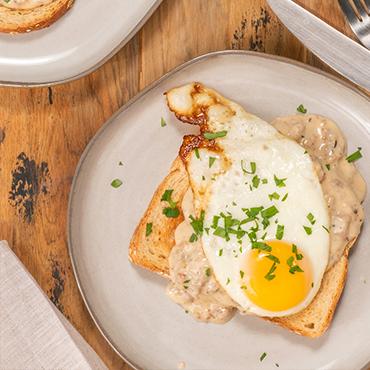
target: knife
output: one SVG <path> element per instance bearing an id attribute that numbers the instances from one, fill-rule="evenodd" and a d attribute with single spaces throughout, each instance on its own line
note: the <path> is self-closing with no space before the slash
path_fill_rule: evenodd
<path id="1" fill-rule="evenodd" d="M 291 0 L 268 0 L 269 5 L 275 13 L 291 32 L 309 49 L 324 62 L 332 68 L 348 79 L 365 88 L 370 90 L 370 51 L 341 33 L 308 11 Z"/>

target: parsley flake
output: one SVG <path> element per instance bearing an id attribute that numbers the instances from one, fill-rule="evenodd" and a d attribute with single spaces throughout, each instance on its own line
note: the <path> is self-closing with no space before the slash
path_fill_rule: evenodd
<path id="1" fill-rule="evenodd" d="M 297 111 L 301 113 L 305 114 L 307 113 L 307 109 L 305 108 L 303 104 L 301 104 L 297 107 Z"/>
<path id="2" fill-rule="evenodd" d="M 271 201 L 274 199 L 278 200 L 280 197 L 281 196 L 277 193 L 275 192 L 268 195 L 268 196 Z"/>
<path id="3" fill-rule="evenodd" d="M 262 352 L 262 355 L 260 357 L 260 362 L 261 362 L 265 359 L 267 355 L 265 351 L 263 354 Z"/>
<path id="4" fill-rule="evenodd" d="M 114 188 L 118 188 L 123 184 L 122 180 L 121 180 L 117 178 L 118 179 L 114 179 L 111 183 L 111 186 Z"/>
<path id="5" fill-rule="evenodd" d="M 145 234 L 147 238 L 152 232 L 152 228 L 153 224 L 151 223 L 147 223 L 146 226 L 146 234 Z"/>
<path id="6" fill-rule="evenodd" d="M 360 159 L 361 157 L 362 159 L 362 154 L 361 152 L 362 148 L 360 147 L 358 147 L 358 150 L 350 155 L 346 158 L 347 162 L 350 163 L 354 162 Z"/>
<path id="7" fill-rule="evenodd" d="M 279 225 L 281 224 L 277 225 L 276 235 L 276 239 L 281 240 L 283 238 L 284 232 L 284 225 Z"/>
<path id="8" fill-rule="evenodd" d="M 214 157 L 209 157 L 209 168 L 211 168 L 216 160 L 216 158 Z"/>
<path id="9" fill-rule="evenodd" d="M 254 162 L 250 162 L 250 171 L 246 170 L 245 167 L 244 160 L 241 160 L 241 166 L 243 173 L 248 174 L 255 174 L 256 172 L 256 163 Z"/>
<path id="10" fill-rule="evenodd" d="M 279 179 L 275 174 L 274 176 L 274 180 L 277 187 L 282 188 L 280 187 L 284 187 L 286 186 L 285 181 L 288 179 L 286 178 Z"/>
<path id="11" fill-rule="evenodd" d="M 312 228 L 307 226 L 303 226 L 304 229 L 307 235 L 311 235 L 312 233 Z"/>
<path id="12" fill-rule="evenodd" d="M 329 232 L 329 230 L 326 226 L 322 225 L 322 227 L 328 234 Z"/>
<path id="13" fill-rule="evenodd" d="M 208 140 L 212 140 L 218 138 L 225 137 L 227 135 L 227 131 L 223 130 L 225 131 L 213 132 L 207 132 L 203 133 L 203 137 L 207 139 Z"/>
<path id="14" fill-rule="evenodd" d="M 306 217 L 309 221 L 311 224 L 312 225 L 314 225 L 316 221 L 314 215 L 311 213 L 309 213 Z"/>

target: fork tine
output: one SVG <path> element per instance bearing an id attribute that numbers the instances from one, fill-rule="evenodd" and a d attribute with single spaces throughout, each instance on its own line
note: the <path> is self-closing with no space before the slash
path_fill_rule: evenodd
<path id="1" fill-rule="evenodd" d="M 354 10 L 352 6 L 349 2 L 348 0 L 339 0 L 339 3 L 350 24 L 354 23 L 359 22 L 359 19 Z"/>
<path id="2" fill-rule="evenodd" d="M 353 2 L 355 6 L 357 9 L 358 13 L 359 13 L 363 20 L 367 18 L 368 16 L 367 12 L 365 10 L 364 6 L 361 2 L 360 0 L 353 0 Z"/>
<path id="3" fill-rule="evenodd" d="M 367 11 L 370 12 L 370 0 L 364 0 L 364 4 L 365 3 L 367 7 Z"/>

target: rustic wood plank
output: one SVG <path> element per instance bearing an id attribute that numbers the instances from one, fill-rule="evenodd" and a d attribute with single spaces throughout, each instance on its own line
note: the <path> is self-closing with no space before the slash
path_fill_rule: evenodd
<path id="1" fill-rule="evenodd" d="M 304 62 L 325 70 L 331 71 L 300 44 L 294 36 L 290 34 L 269 9 L 264 0 L 165 0 L 143 28 L 119 53 L 97 71 L 80 80 L 50 88 L 19 89 L 15 88 L 0 88 L 0 110 L 2 114 L 0 124 L 0 237 L 9 241 L 13 249 L 50 298 L 86 339 L 111 369 L 130 369 L 109 346 L 98 332 L 82 302 L 72 271 L 67 249 L 66 234 L 67 201 L 72 179 L 78 161 L 86 145 L 96 132 L 113 113 L 139 91 L 174 67 L 196 56 L 211 51 L 229 49 L 243 49 L 280 55 Z M 353 36 L 342 15 L 336 1 L 306 0 L 300 2 L 346 34 Z"/>

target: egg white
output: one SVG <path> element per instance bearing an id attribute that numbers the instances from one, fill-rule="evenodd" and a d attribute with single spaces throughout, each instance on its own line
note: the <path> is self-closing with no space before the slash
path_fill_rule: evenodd
<path id="1" fill-rule="evenodd" d="M 260 308 L 249 300 L 240 286 L 240 273 L 246 252 L 252 247 L 247 237 L 243 237 L 243 251 L 239 252 L 240 245 L 232 234 L 230 241 L 214 235 L 211 228 L 208 234 L 204 232 L 202 236 L 203 248 L 218 281 L 228 294 L 245 312 L 263 316 L 273 317 L 290 315 L 304 309 L 313 299 L 320 287 L 322 278 L 328 262 L 329 248 L 329 235 L 321 225 L 328 226 L 329 222 L 328 211 L 322 190 L 310 157 L 301 146 L 280 134 L 270 125 L 257 117 L 247 113 L 237 104 L 231 102 L 228 106 L 222 104 L 211 106 L 208 111 L 209 128 L 214 132 L 226 130 L 227 136 L 216 139 L 217 146 L 222 150 L 216 153 L 209 149 L 199 149 L 199 156 L 193 152 L 188 159 L 187 168 L 194 195 L 195 210 L 205 210 L 205 227 L 211 225 L 213 216 L 222 213 L 230 212 L 233 217 L 239 219 L 246 218 L 241 208 L 277 206 L 279 212 L 276 217 L 279 223 L 285 226 L 283 240 L 297 245 L 303 253 L 311 262 L 313 269 L 313 286 L 306 298 L 297 306 L 285 311 L 270 311 Z M 275 240 L 276 224 L 272 222 L 263 232 L 267 232 L 265 240 Z M 245 167 L 249 169 L 251 161 L 256 164 L 256 173 L 251 175 L 243 172 L 241 165 L 242 160 Z M 254 188 L 251 181 L 255 174 L 261 179 L 267 179 L 267 183 Z M 283 188 L 276 187 L 274 176 L 287 179 Z M 279 200 L 270 200 L 268 195 L 276 191 L 280 196 Z M 313 214 L 316 220 L 315 224 L 311 225 L 306 217 L 309 213 Z M 308 236 L 303 227 L 305 225 L 312 228 L 312 234 Z M 216 158 L 211 167 L 209 157 Z M 289 194 L 285 201 L 280 201 L 285 194 Z M 220 249 L 224 250 L 220 257 Z"/>

